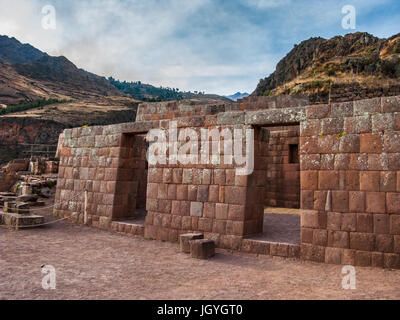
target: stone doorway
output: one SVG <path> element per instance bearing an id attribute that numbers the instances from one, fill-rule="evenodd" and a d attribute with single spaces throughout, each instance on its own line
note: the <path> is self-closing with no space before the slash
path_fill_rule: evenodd
<path id="1" fill-rule="evenodd" d="M 113 213 L 113 220 L 118 222 L 144 225 L 147 212 L 146 207 L 147 182 L 148 174 L 148 164 L 146 154 L 149 146 L 146 140 L 146 134 L 124 134 L 122 138 L 120 159 L 121 163 L 118 172 L 118 176 L 116 184 L 116 192 L 115 203 L 119 205 L 114 205 L 115 209 Z"/>
<path id="2" fill-rule="evenodd" d="M 262 234 L 249 237 L 252 241 L 256 241 L 266 243 L 280 243 L 300 245 L 300 224 L 301 218 L 300 209 L 300 163 L 299 154 L 300 128 L 299 124 L 294 124 L 289 126 L 274 126 L 262 127 L 261 141 L 257 159 L 259 167 L 265 169 L 264 180 L 264 203 L 263 230 Z"/>
<path id="3" fill-rule="evenodd" d="M 266 207 L 289 208 L 300 209 L 300 172 L 299 149 L 300 129 L 298 124 L 293 126 L 282 126 L 263 128 L 269 131 L 269 142 L 264 147 L 263 154 L 267 162 L 267 177 L 264 203 Z"/>

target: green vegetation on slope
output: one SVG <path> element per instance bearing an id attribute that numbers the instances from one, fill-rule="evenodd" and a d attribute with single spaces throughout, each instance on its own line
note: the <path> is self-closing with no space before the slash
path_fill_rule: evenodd
<path id="1" fill-rule="evenodd" d="M 107 78 L 111 84 L 118 89 L 128 95 L 138 100 L 149 102 L 154 102 L 167 101 L 188 99 L 195 98 L 203 97 L 216 98 L 216 95 L 209 95 L 202 92 L 195 91 L 193 92 L 181 92 L 178 88 L 160 87 L 156 87 L 148 84 L 144 84 L 140 81 L 134 82 L 128 82 L 124 81 L 122 82 L 111 77 Z"/>
<path id="2" fill-rule="evenodd" d="M 118 89 L 127 94 L 139 100 L 151 102 L 163 101 L 176 100 L 183 100 L 183 93 L 178 90 L 180 89 L 172 88 L 165 88 L 161 87 L 159 88 L 146 84 L 141 83 L 140 81 L 136 82 L 129 82 L 116 80 L 111 77 L 107 80 Z"/>
<path id="3" fill-rule="evenodd" d="M 12 106 L 8 106 L 4 109 L 0 109 L 0 115 L 4 115 L 6 114 L 24 111 L 35 108 L 39 108 L 47 105 L 54 104 L 66 103 L 70 102 L 70 100 L 64 99 L 61 100 L 57 99 L 49 98 L 51 99 L 41 99 L 26 103 Z"/>

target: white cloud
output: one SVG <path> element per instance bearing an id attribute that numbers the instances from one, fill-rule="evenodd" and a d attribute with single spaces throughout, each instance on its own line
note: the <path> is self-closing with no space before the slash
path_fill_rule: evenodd
<path id="1" fill-rule="evenodd" d="M 341 33 L 341 6 L 350 2 L 346 0 L 309 1 L 239 0 L 229 2 L 208 0 L 68 0 L 0 0 L 0 33 L 15 37 L 53 55 L 64 55 L 79 67 L 104 76 L 111 76 L 124 80 L 138 80 L 156 85 L 178 87 L 183 90 L 196 90 L 224 94 L 240 91 L 253 91 L 259 80 L 273 71 L 277 62 L 292 48 L 293 44 L 313 36 L 331 36 Z M 57 29 L 53 31 L 41 29 L 41 8 L 49 3 L 54 5 L 57 11 Z M 351 0 L 360 16 L 372 13 L 380 6 L 387 6 L 391 0 Z M 380 35 L 396 29 L 396 20 L 384 18 L 381 24 L 368 20 L 368 26 L 359 24 L 368 31 L 377 31 Z"/>
<path id="2" fill-rule="evenodd" d="M 291 5 L 291 0 L 245 0 L 245 4 L 249 6 L 255 7 L 258 9 L 268 9 L 280 7 L 289 5 L 290 3 Z"/>

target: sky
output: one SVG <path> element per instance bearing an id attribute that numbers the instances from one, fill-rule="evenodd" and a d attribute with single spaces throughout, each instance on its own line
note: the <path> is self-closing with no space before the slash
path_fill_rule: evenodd
<path id="1" fill-rule="evenodd" d="M 0 34 L 14 37 L 24 43 L 28 43 L 51 55 L 65 56 L 80 68 L 104 76 L 129 81 L 140 81 L 158 86 L 171 87 L 186 91 L 201 91 L 223 95 L 239 92 L 251 92 L 256 88 L 258 81 L 274 71 L 277 63 L 297 44 L 312 37 L 330 38 L 334 36 L 359 31 L 372 33 L 376 36 L 387 38 L 400 32 L 400 0 L 210 0 L 0 0 Z M 356 9 L 356 30 L 347 30 L 342 27 L 342 7 L 350 4 Z M 48 11 L 41 12 L 46 4 L 55 8 L 55 28 L 43 28 L 43 19 L 49 17 Z"/>

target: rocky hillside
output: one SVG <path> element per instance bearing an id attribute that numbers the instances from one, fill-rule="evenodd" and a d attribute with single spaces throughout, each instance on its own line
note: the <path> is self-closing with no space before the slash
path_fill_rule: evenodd
<path id="1" fill-rule="evenodd" d="M 66 128 L 86 125 L 119 123 L 135 119 L 137 107 L 139 101 L 127 96 L 110 84 L 108 80 L 78 68 L 65 57 L 52 57 L 28 44 L 23 44 L 14 38 L 0 36 L 0 106 L 5 113 L 0 118 L 0 164 L 12 159 L 23 156 L 24 144 L 56 144 L 60 132 Z M 25 108 L 18 108 L 22 106 L 28 106 Z"/>
<path id="2" fill-rule="evenodd" d="M 307 94 L 312 102 L 326 102 L 330 95 L 338 100 L 343 96 L 344 99 L 352 98 L 356 99 L 368 97 L 395 94 L 400 94 L 400 33 L 388 39 L 381 39 L 367 33 L 358 32 L 344 36 L 337 36 L 328 40 L 321 38 L 312 38 L 297 45 L 279 62 L 274 73 L 268 77 L 261 80 L 252 95 Z M 350 93 L 346 88 L 358 91 Z"/>
<path id="3" fill-rule="evenodd" d="M 65 57 L 53 57 L 39 50 L 28 44 L 23 44 L 16 39 L 0 35 L 0 164 L 22 155 L 25 147 L 21 144 L 57 144 L 59 133 L 65 128 L 89 125 L 104 125 L 131 121 L 135 121 L 137 107 L 140 101 L 136 97 L 136 91 L 124 90 L 132 87 L 140 89 L 140 95 L 154 101 L 175 99 L 174 95 L 165 97 L 165 93 L 182 94 L 176 89 L 157 88 L 140 83 L 112 82 L 107 79 L 88 72 L 77 67 Z M 213 95 L 193 94 L 194 98 L 199 99 L 205 103 L 213 103 L 226 98 Z M 122 85 L 120 89 L 116 84 Z"/>
<path id="4" fill-rule="evenodd" d="M 23 44 L 14 38 L 10 38 L 6 36 L 0 36 L 0 104 L 10 105 L 14 105 L 39 99 L 57 98 L 64 99 L 100 98 L 106 96 L 123 96 L 123 93 L 110 84 L 107 79 L 98 76 L 78 68 L 65 57 L 52 57 L 28 44 Z"/>
<path id="5" fill-rule="evenodd" d="M 52 57 L 28 44 L 23 44 L 14 38 L 10 38 L 6 36 L 0 36 L 0 103 L 7 105 L 14 105 L 29 101 L 40 99 L 56 98 L 63 99 L 68 98 L 72 99 L 93 98 L 97 98 L 107 96 L 124 96 L 121 92 L 113 86 L 104 78 L 78 68 L 70 61 L 64 57 Z"/>

